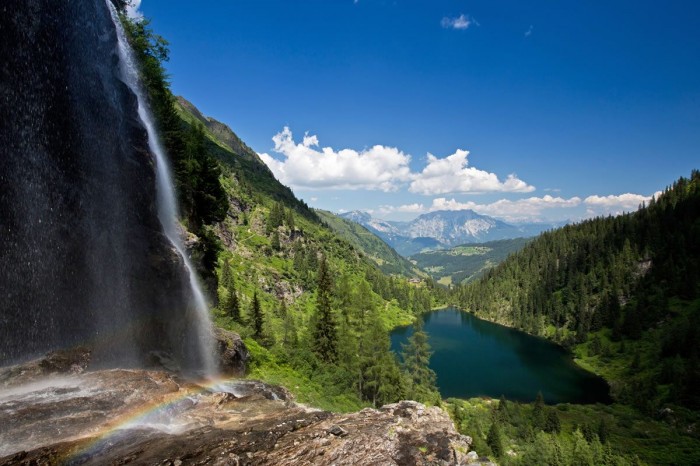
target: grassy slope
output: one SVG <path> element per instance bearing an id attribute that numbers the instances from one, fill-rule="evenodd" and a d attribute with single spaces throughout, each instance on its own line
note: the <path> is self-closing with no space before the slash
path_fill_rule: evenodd
<path id="1" fill-rule="evenodd" d="M 330 212 L 317 209 L 315 211 L 328 226 L 340 236 L 354 246 L 377 264 L 384 273 L 389 274 L 402 275 L 408 277 L 426 277 L 424 273 L 400 255 L 377 236 L 361 225 L 346 219 L 344 219 Z"/>
<path id="2" fill-rule="evenodd" d="M 314 305 L 314 292 L 305 287 L 293 265 L 289 247 L 291 238 L 284 229 L 280 230 L 282 250 L 274 253 L 264 229 L 264 220 L 274 202 L 282 200 L 295 209 L 297 228 L 303 232 L 304 241 L 327 255 L 335 276 L 347 275 L 352 280 L 359 280 L 365 267 L 369 265 L 356 248 L 314 220 L 315 214 L 295 198 L 287 188 L 279 184 L 253 151 L 244 147 L 243 153 L 238 153 L 222 142 L 207 128 L 206 132 L 212 144 L 212 151 L 225 167 L 224 183 L 233 203 L 229 216 L 217 230 L 226 247 L 221 259 L 228 257 L 233 269 L 243 314 L 247 314 L 253 293 L 257 291 L 265 311 L 267 332 L 277 339 L 282 331 L 283 321 L 274 311 L 279 308 L 279 295 L 283 296 L 297 324 L 300 339 L 303 340 Z M 635 452 L 651 464 L 691 464 L 699 462 L 700 443 L 692 436 L 679 436 L 676 428 L 667 422 L 655 421 L 626 406 L 615 404 L 611 406 L 593 405 L 588 406 L 558 405 L 564 429 L 604 416 L 612 420 L 611 442 L 618 451 Z M 288 362 L 290 355 L 263 347 L 250 337 L 250 330 L 233 322 L 221 309 L 214 310 L 216 325 L 241 332 L 253 356 L 250 376 L 283 385 L 292 391 L 300 402 L 336 411 L 351 411 L 367 405 L 351 392 L 334 390 L 333 386 L 314 376 L 312 367 L 307 371 L 293 369 Z M 627 361 L 609 362 L 598 356 L 589 357 L 585 343 L 575 348 L 577 359 L 582 365 L 612 380 L 629 366 Z M 474 399 L 458 402 L 470 415 L 468 435 L 481 436 L 480 441 L 484 442 L 486 430 L 478 429 L 488 418 L 489 400 Z M 382 318 L 387 329 L 411 322 L 412 314 L 372 293 L 375 300 L 382 303 Z M 518 439 L 516 433 L 507 429 L 503 432 L 516 453 L 529 446 Z M 638 345 L 652 352 L 655 342 L 646 335 Z M 190 123 L 201 120 L 181 106 L 183 120 Z M 224 298 L 227 290 L 219 288 L 220 298 Z M 241 223 L 244 215 L 248 224 Z M 239 181 L 245 178 L 246 186 Z M 678 413 L 679 417 L 689 413 Z"/>
<path id="3" fill-rule="evenodd" d="M 517 251 L 526 245 L 532 239 L 519 238 L 515 239 L 503 240 L 482 243 L 457 246 L 450 249 L 425 252 L 408 257 L 415 265 L 428 272 L 433 279 L 444 285 L 467 283 L 481 276 L 485 270 L 493 267 L 502 261 L 510 254 Z"/>
<path id="4" fill-rule="evenodd" d="M 181 100 L 178 109 L 183 122 L 189 125 L 199 122 L 205 125 L 205 132 L 211 143 L 210 150 L 222 164 L 224 172 L 222 182 L 231 201 L 228 217 L 215 229 L 225 248 L 218 259 L 220 268 L 226 257 L 231 265 L 243 318 L 247 319 L 254 292 L 258 294 L 265 316 L 265 332 L 271 342 L 265 348 L 252 338 L 250 328 L 234 322 L 222 308 L 228 292 L 220 283 L 218 294 L 220 305 L 213 311 L 216 325 L 240 333 L 251 351 L 252 359 L 249 377 L 283 385 L 295 394 L 298 401 L 322 408 L 337 411 L 351 411 L 367 406 L 355 394 L 335 389 L 333 383 L 326 383 L 315 374 L 313 366 L 305 370 L 293 369 L 289 359 L 296 357 L 282 349 L 280 341 L 284 332 L 284 320 L 278 311 L 282 299 L 294 321 L 299 341 L 309 341 L 309 323 L 315 308 L 314 278 L 304 277 L 294 266 L 293 245 L 299 241 L 305 248 L 323 253 L 327 258 L 335 282 L 345 279 L 354 284 L 364 280 L 368 268 L 376 267 L 356 247 L 322 224 L 314 212 L 296 198 L 288 188 L 280 184 L 253 151 L 243 144 L 238 145 L 239 153 L 222 141 L 221 124 L 215 126 L 220 133 L 215 134 L 206 123 L 214 120 L 204 118 Z M 295 228 L 293 232 L 285 225 L 278 229 L 281 246 L 279 251 L 273 250 L 270 238 L 265 229 L 265 222 L 273 205 L 279 201 L 294 212 Z M 395 300 L 387 301 L 372 291 L 371 298 L 381 308 L 381 318 L 387 330 L 399 325 L 407 325 L 414 319 L 411 312 L 400 307 Z M 227 141 L 239 140 L 228 128 Z"/>
<path id="5" fill-rule="evenodd" d="M 229 127 L 211 118 L 204 117 L 196 108 L 182 97 L 178 97 L 176 105 L 177 111 L 185 125 L 202 124 L 209 143 L 207 149 L 221 163 L 227 177 L 237 180 L 233 185 L 229 182 L 229 188 L 244 180 L 243 190 L 254 201 L 261 201 L 265 198 L 283 202 L 308 218 L 316 218 L 315 214 L 310 210 L 306 204 L 298 200 L 290 189 L 279 182 L 255 152 L 241 141 Z M 238 194 L 232 190 L 231 194 Z"/>

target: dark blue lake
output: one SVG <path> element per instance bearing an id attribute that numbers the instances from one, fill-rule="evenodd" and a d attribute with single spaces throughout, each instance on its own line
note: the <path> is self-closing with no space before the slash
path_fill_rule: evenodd
<path id="1" fill-rule="evenodd" d="M 581 403 L 610 402 L 608 385 L 603 379 L 577 366 L 569 353 L 559 346 L 528 334 L 479 319 L 468 313 L 451 308 L 424 314 L 425 327 L 433 353 L 429 366 L 437 373 L 437 385 L 443 398 L 453 397 L 466 398 L 481 396 L 497 398 L 504 395 L 507 399 L 530 402 L 541 391 L 547 403 Z M 401 343 L 406 343 L 412 332 L 412 326 L 395 329 L 391 334 L 392 348 L 398 355 L 401 351 Z"/>

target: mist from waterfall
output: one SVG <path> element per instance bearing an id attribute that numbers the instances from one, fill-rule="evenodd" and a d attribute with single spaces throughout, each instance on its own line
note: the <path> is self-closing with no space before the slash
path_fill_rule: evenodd
<path id="1" fill-rule="evenodd" d="M 185 250 L 181 235 L 181 229 L 178 224 L 178 208 L 172 178 L 166 156 L 157 134 L 153 117 L 147 104 L 147 99 L 143 88 L 140 83 L 138 65 L 127 39 L 116 9 L 110 0 L 106 0 L 117 33 L 120 63 L 123 80 L 136 96 L 138 103 L 138 114 L 147 132 L 149 148 L 156 158 L 156 188 L 158 216 L 166 236 L 183 261 L 187 271 L 193 299 L 192 308 L 187 311 L 193 314 L 187 321 L 196 327 L 193 332 L 197 338 L 197 348 L 201 375 L 210 378 L 215 377 L 218 371 L 214 353 L 214 342 L 212 334 L 212 326 L 206 301 L 193 266 Z"/>

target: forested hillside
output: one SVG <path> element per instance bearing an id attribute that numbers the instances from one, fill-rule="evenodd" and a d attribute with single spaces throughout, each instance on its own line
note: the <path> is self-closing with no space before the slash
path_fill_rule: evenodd
<path id="1" fill-rule="evenodd" d="M 405 398 L 440 404 L 433 373 L 427 366 L 431 354 L 427 337 L 415 316 L 445 302 L 447 292 L 428 279 L 415 284 L 402 277 L 385 275 L 372 258 L 324 224 L 319 215 L 294 196 L 228 127 L 202 115 L 192 104 L 171 94 L 162 63 L 167 57 L 166 43 L 149 29 L 147 22 L 124 22 L 141 63 L 143 78 L 176 178 L 187 242 L 212 295 L 215 324 L 240 333 L 252 354 L 250 376 L 289 387 L 300 402 L 339 411 L 379 405 Z M 696 412 L 685 409 L 698 407 L 699 357 L 696 347 L 700 308 L 698 296 L 698 207 L 700 175 L 694 171 L 690 179 L 682 179 L 642 211 L 618 217 L 597 219 L 543 234 L 473 284 L 456 288 L 452 297 L 458 304 L 480 316 L 547 337 L 573 348 L 580 362 L 610 380 L 616 399 L 636 406 L 649 417 L 642 417 L 624 405 L 546 408 L 540 396 L 532 406 L 499 402 L 497 411 L 491 400 L 453 400 L 448 404 L 459 428 L 473 437 L 480 451 L 491 452 L 503 464 L 639 464 L 631 454 L 641 452 L 655 462 L 679 463 L 694 458 Z M 414 321 L 418 323 L 400 364 L 390 349 L 388 329 Z M 660 445 L 671 445 L 672 452 L 660 451 Z"/>
<path id="2" fill-rule="evenodd" d="M 408 257 L 415 265 L 428 273 L 434 280 L 443 285 L 457 285 L 470 282 L 482 276 L 484 272 L 500 263 L 510 254 L 519 250 L 529 242 L 530 238 L 516 238 L 482 243 L 466 244 L 447 249 L 422 252 Z"/>
<path id="3" fill-rule="evenodd" d="M 433 385 L 415 376 L 425 370 L 423 360 L 400 366 L 390 348 L 388 329 L 413 322 L 415 315 L 429 310 L 443 294 L 429 282 L 411 283 L 405 278 L 386 276 L 372 260 L 325 225 L 315 213 L 276 180 L 266 165 L 226 126 L 202 115 L 192 104 L 171 94 L 162 63 L 167 57 L 167 43 L 151 31 L 147 22 L 124 21 L 128 34 L 141 64 L 143 79 L 174 170 L 184 225 L 190 233 L 188 242 L 217 305 L 214 311 L 216 325 L 241 333 L 252 354 L 252 376 L 285 385 L 295 392 L 301 401 L 338 410 L 352 410 L 365 405 L 377 406 L 408 397 L 433 402 L 440 398 Z"/>
<path id="4" fill-rule="evenodd" d="M 392 275 L 402 275 L 408 277 L 424 277 L 428 276 L 405 258 L 401 256 L 380 238 L 363 226 L 352 221 L 323 210 L 315 210 L 322 220 L 335 232 L 357 248 L 377 264 L 384 273 Z"/>
<path id="5" fill-rule="evenodd" d="M 700 408 L 700 353 L 697 345 L 700 320 L 699 292 L 700 272 L 700 172 L 694 171 L 689 178 L 680 178 L 658 198 L 636 212 L 616 217 L 598 218 L 545 233 L 473 284 L 459 289 L 454 297 L 460 305 L 482 317 L 550 338 L 576 350 L 578 355 L 609 380 L 618 399 L 632 403 L 652 414 L 664 403 L 675 403 L 694 408 Z"/>

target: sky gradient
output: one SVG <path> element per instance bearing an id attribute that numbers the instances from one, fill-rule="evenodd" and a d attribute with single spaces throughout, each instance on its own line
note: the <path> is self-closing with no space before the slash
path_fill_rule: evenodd
<path id="1" fill-rule="evenodd" d="M 577 219 L 590 215 L 634 209 L 639 202 L 700 165 L 700 2 L 684 1 L 553 2 L 547 1 L 439 1 L 325 0 L 303 1 L 233 0 L 219 1 L 143 0 L 139 11 L 152 20 L 153 28 L 170 42 L 171 60 L 167 65 L 174 93 L 185 96 L 205 113 L 227 124 L 262 157 L 281 181 L 312 206 L 336 211 L 362 209 L 387 219 L 406 219 L 431 209 L 468 208 L 513 221 Z"/>

